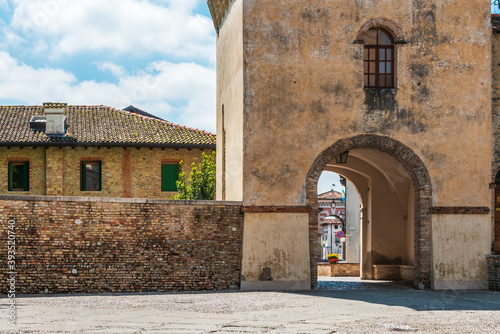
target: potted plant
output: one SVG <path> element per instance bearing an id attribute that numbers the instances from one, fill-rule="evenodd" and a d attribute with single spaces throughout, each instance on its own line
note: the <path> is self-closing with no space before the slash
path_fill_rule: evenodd
<path id="1" fill-rule="evenodd" d="M 330 263 L 337 263 L 339 257 L 338 254 L 332 253 L 330 254 L 328 254 L 327 258 Z"/>

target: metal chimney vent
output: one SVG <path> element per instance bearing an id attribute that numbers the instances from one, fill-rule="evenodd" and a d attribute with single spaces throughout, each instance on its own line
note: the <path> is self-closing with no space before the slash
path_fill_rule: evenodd
<path id="1" fill-rule="evenodd" d="M 43 108 L 46 115 L 46 136 L 57 136 L 64 137 L 67 127 L 67 119 L 64 114 L 67 104 L 65 103 L 44 103 Z"/>
<path id="2" fill-rule="evenodd" d="M 46 129 L 46 116 L 36 115 L 34 116 L 32 116 L 30 120 L 30 129 L 34 131 L 45 131 Z"/>

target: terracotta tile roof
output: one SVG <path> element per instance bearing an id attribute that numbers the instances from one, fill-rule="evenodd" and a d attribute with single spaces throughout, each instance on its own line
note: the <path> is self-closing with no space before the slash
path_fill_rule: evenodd
<path id="1" fill-rule="evenodd" d="M 166 147 L 195 147 L 215 148 L 216 140 L 215 134 L 179 125 L 130 112 L 105 106 L 68 106 L 64 113 L 67 117 L 68 126 L 65 137 L 47 137 L 44 131 L 34 131 L 30 129 L 30 118 L 35 115 L 44 115 L 42 106 L 0 106 L 0 146 L 63 145 L 76 146 L 80 145 L 99 146 L 143 146 Z"/>
<path id="2" fill-rule="evenodd" d="M 326 200 L 341 199 L 342 195 L 340 192 L 331 190 L 333 191 L 330 191 L 319 194 L 318 195 L 318 199 L 321 200 Z"/>

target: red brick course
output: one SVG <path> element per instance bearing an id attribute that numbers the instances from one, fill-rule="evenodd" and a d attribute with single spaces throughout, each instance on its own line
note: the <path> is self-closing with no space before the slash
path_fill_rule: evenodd
<path id="1" fill-rule="evenodd" d="M 375 18 L 366 22 L 361 28 L 358 33 L 356 37 L 355 43 L 364 43 L 363 39 L 368 31 L 373 28 L 377 28 L 378 27 L 383 28 L 387 30 L 391 33 L 394 38 L 396 43 L 406 43 L 403 31 L 399 25 L 395 21 L 385 18 Z"/>
<path id="2" fill-rule="evenodd" d="M 480 215 L 485 214 L 489 214 L 490 212 L 490 208 L 486 207 L 432 207 L 431 210 L 431 214 L 476 214 Z"/>

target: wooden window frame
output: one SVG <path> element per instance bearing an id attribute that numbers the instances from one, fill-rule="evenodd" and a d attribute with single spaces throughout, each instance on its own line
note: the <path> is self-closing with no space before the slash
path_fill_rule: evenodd
<path id="1" fill-rule="evenodd" d="M 179 169 L 179 162 L 181 161 L 162 161 L 161 164 L 160 174 L 161 182 L 160 187 L 162 192 L 177 192 L 177 187 L 176 183 L 179 179 L 180 170 Z M 177 179 L 175 182 L 175 188 L 174 190 L 172 185 L 172 187 L 167 187 L 166 185 L 167 181 L 165 180 L 164 179 L 164 167 L 162 167 L 166 165 L 173 165 L 177 166 Z"/>
<path id="2" fill-rule="evenodd" d="M 373 28 L 377 30 L 377 45 L 365 45 L 363 52 L 363 72 L 364 88 L 381 89 L 390 89 L 395 88 L 396 78 L 395 67 L 396 57 L 393 37 L 388 31 L 382 28 Z M 392 45 L 379 45 L 379 39 L 378 34 L 381 29 L 388 35 L 391 40 Z M 375 75 L 375 85 L 370 85 L 370 77 Z M 391 50 L 391 60 L 387 61 L 387 50 Z M 380 67 L 382 63 L 384 63 L 385 71 L 384 73 L 380 73 Z M 384 53 L 385 55 L 383 60 L 380 59 L 380 51 L 385 49 Z M 375 50 L 375 59 L 371 59 L 371 50 Z M 390 86 L 387 83 L 387 78 L 391 75 L 392 79 Z M 370 65 L 375 64 L 375 72 L 370 71 Z M 385 80 L 385 84 L 381 85 L 380 81 L 383 76 Z M 387 64 L 390 64 L 390 74 L 387 73 Z"/>
<path id="3" fill-rule="evenodd" d="M 93 160 L 95 161 L 81 161 L 80 164 L 80 191 L 102 191 L 102 161 L 97 161 Z M 98 188 L 96 189 L 87 189 L 86 186 L 86 165 L 98 165 L 99 167 L 99 181 Z"/>
<path id="4" fill-rule="evenodd" d="M 8 163 L 8 191 L 20 192 L 24 192 L 29 191 L 29 186 L 30 172 L 29 161 L 14 161 Z M 23 164 L 25 168 L 24 173 L 24 187 L 23 189 L 13 188 L 13 170 L 12 166 L 19 166 Z"/>

